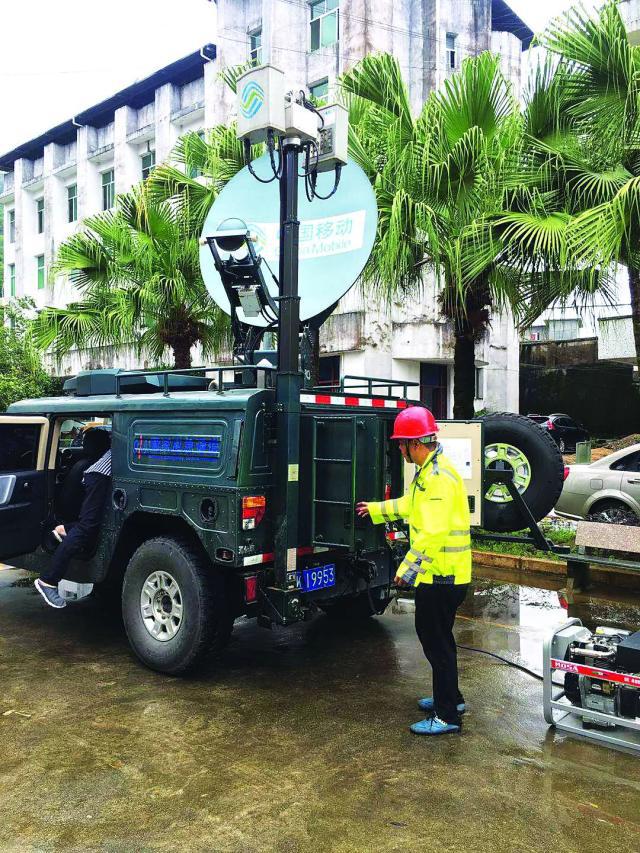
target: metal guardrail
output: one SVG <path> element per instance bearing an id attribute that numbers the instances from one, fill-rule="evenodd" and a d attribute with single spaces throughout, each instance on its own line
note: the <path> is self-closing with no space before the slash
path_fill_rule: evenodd
<path id="1" fill-rule="evenodd" d="M 121 380 L 133 377 L 161 377 L 163 396 L 170 396 L 169 380 L 171 376 L 191 376 L 195 378 L 206 378 L 208 374 L 214 374 L 214 378 L 217 384 L 217 392 L 221 393 L 232 388 L 257 387 L 257 378 L 260 371 L 265 374 L 265 380 L 276 373 L 276 368 L 271 366 L 245 365 L 232 365 L 205 367 L 182 369 L 125 371 L 115 375 L 115 388 L 117 398 L 122 396 Z M 244 381 L 239 383 L 235 381 L 236 373 L 247 373 L 254 374 L 254 384 L 251 385 Z M 230 373 L 234 374 L 234 381 L 225 383 L 224 375 Z"/>

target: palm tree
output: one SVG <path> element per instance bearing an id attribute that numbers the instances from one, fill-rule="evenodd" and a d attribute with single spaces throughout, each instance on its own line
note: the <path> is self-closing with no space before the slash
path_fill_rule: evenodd
<path id="1" fill-rule="evenodd" d="M 368 55 L 342 78 L 342 84 L 349 97 L 352 130 L 350 144 L 352 157 L 365 169 L 375 190 L 380 214 L 377 240 L 363 280 L 388 299 L 417 296 L 424 285 L 424 272 L 429 270 L 440 284 L 441 313 L 451 320 L 454 337 L 454 418 L 469 418 L 474 416 L 475 346 L 489 328 L 492 311 L 520 305 L 519 270 L 510 262 L 495 222 L 504 211 L 508 194 L 517 184 L 515 177 L 521 145 L 521 117 L 499 66 L 499 58 L 486 53 L 466 61 L 459 73 L 449 78 L 441 89 L 431 94 L 417 119 L 411 115 L 407 91 L 397 61 L 389 55 Z"/>
<path id="2" fill-rule="evenodd" d="M 616 4 L 608 3 L 595 18 L 576 8 L 554 21 L 538 41 L 555 57 L 555 68 L 546 75 L 541 75 L 537 89 L 541 98 L 548 101 L 546 132 L 534 134 L 535 158 L 551 178 L 549 188 L 563 184 L 571 216 L 565 228 L 566 250 L 584 276 L 591 275 L 594 290 L 618 264 L 627 266 L 636 356 L 640 362 L 640 47 L 631 44 Z"/>
<path id="3" fill-rule="evenodd" d="M 82 295 L 81 300 L 62 309 L 47 308 L 40 312 L 33 324 L 34 341 L 42 349 L 53 348 L 58 358 L 72 349 L 107 345 L 121 348 L 133 343 L 139 353 L 146 353 L 157 363 L 161 363 L 168 348 L 173 351 L 175 368 L 191 367 L 191 348 L 199 342 L 206 357 L 229 347 L 229 320 L 208 295 L 200 274 L 198 239 L 188 218 L 180 208 L 152 200 L 143 185 L 118 198 L 116 209 L 88 218 L 81 232 L 71 237 L 60 246 L 54 271 L 66 274 Z"/>

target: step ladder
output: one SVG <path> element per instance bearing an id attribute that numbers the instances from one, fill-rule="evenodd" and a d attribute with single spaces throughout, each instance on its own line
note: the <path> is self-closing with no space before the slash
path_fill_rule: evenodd
<path id="1" fill-rule="evenodd" d="M 355 506 L 356 484 L 357 416 L 340 415 L 314 418 L 312 436 L 312 472 L 311 483 L 312 495 L 311 536 L 313 545 L 351 550 L 355 549 Z M 329 447 L 335 448 L 335 455 L 319 455 L 327 452 Z M 344 538 L 339 535 L 340 529 L 345 531 Z"/>

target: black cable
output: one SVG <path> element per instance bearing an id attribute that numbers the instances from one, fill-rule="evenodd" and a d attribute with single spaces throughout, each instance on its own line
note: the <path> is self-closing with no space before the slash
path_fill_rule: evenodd
<path id="1" fill-rule="evenodd" d="M 313 172 L 310 179 L 312 190 L 314 197 L 324 200 L 331 198 L 337 190 L 340 180 L 342 164 L 337 164 L 335 167 L 335 178 L 334 187 L 328 195 L 324 196 L 316 191 L 317 172 Z"/>
<path id="2" fill-rule="evenodd" d="M 456 647 L 469 651 L 486 655 L 494 658 L 531 676 L 540 681 L 544 680 L 544 676 L 514 661 L 495 653 L 479 648 L 463 645 L 458 643 Z"/>
<path id="3" fill-rule="evenodd" d="M 252 176 L 262 184 L 269 184 L 278 179 L 278 174 L 274 171 L 273 155 L 270 148 L 272 162 L 272 169 L 274 173 L 272 177 L 268 179 L 264 179 L 256 174 L 253 168 L 251 160 L 251 143 L 249 138 L 245 138 L 244 142 L 245 160 L 249 171 Z"/>

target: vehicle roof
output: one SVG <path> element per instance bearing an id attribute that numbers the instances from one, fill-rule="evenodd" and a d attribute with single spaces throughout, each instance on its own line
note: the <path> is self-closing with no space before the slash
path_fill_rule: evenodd
<path id="1" fill-rule="evenodd" d="M 256 394 L 263 393 L 263 389 L 248 388 L 230 390 L 220 393 L 214 391 L 192 392 L 171 392 L 167 397 L 163 393 L 149 394 L 123 395 L 119 397 L 115 395 L 67 396 L 30 399 L 17 402 L 10 405 L 6 411 L 11 414 L 36 414 L 77 413 L 106 414 L 118 411 L 158 411 L 223 410 L 244 410 L 250 398 Z"/>

